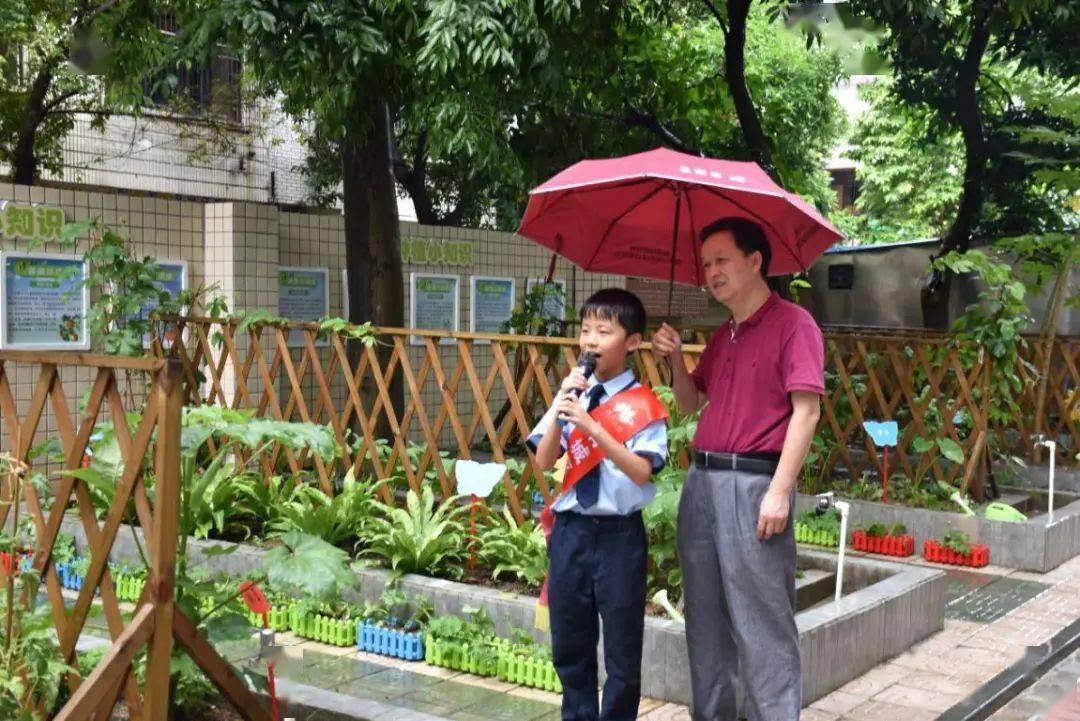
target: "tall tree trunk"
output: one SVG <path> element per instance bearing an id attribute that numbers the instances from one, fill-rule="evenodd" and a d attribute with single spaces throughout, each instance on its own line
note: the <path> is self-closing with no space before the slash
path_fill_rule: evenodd
<path id="1" fill-rule="evenodd" d="M 377 326 L 403 327 L 404 323 L 403 269 L 400 250 L 396 187 L 393 169 L 393 140 L 389 106 L 385 101 L 377 105 L 373 119 L 374 131 L 365 152 L 368 171 L 370 207 L 369 234 L 372 261 L 373 319 Z"/>
<path id="2" fill-rule="evenodd" d="M 751 158 L 775 179 L 775 169 L 773 165 L 772 147 L 764 131 L 746 81 L 745 47 L 746 41 L 747 19 L 752 0 L 727 0 L 727 25 L 723 26 L 725 38 L 725 78 L 738 118 L 744 141 Z"/>
<path id="3" fill-rule="evenodd" d="M 360 133 L 354 128 L 347 129 L 342 147 L 343 200 L 349 294 L 349 321 L 353 323 L 373 322 L 377 327 L 403 327 L 404 297 L 396 199 L 396 188 L 393 174 L 391 130 L 388 104 L 381 101 L 373 104 L 364 128 Z M 400 373 L 395 373 L 390 385 L 391 402 L 400 420 L 404 386 Z M 369 375 L 364 381 L 363 398 L 366 411 L 370 414 L 377 390 Z M 391 439 L 391 431 L 384 409 L 376 428 L 377 435 Z M 354 343 L 349 346 L 349 358 L 354 368 L 363 352 L 362 344 Z M 380 344 L 378 354 L 383 371 L 388 366 L 392 349 Z"/>
<path id="4" fill-rule="evenodd" d="M 12 175 L 14 184 L 33 185 L 37 179 L 38 161 L 36 151 L 36 134 L 46 116 L 46 100 L 53 78 L 51 72 L 43 69 L 35 79 L 24 107 L 18 137 L 11 157 Z"/>
<path id="5" fill-rule="evenodd" d="M 981 62 L 990 38 L 989 17 L 992 5 L 988 0 L 981 0 L 975 3 L 970 39 L 953 83 L 956 101 L 955 122 L 960 126 L 965 148 L 965 167 L 961 198 L 954 221 L 942 240 L 939 256 L 954 250 L 964 252 L 970 247 L 974 227 L 980 217 L 985 200 L 985 186 L 988 151 L 979 100 L 978 85 Z M 952 274 L 945 271 L 933 271 L 921 294 L 924 325 L 929 328 L 944 329 L 948 327 L 950 290 L 952 283 Z"/>

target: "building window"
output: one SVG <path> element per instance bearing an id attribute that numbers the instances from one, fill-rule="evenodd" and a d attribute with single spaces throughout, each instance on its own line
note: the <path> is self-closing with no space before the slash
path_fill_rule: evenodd
<path id="1" fill-rule="evenodd" d="M 242 65 L 240 60 L 219 50 L 202 62 L 187 67 L 177 66 L 157 73 L 144 81 L 144 89 L 150 104 L 178 115 L 200 118 L 210 118 L 239 124 L 243 123 L 242 106 L 241 79 Z M 172 34 L 179 31 L 174 18 L 166 17 L 159 23 L 163 33 Z"/>

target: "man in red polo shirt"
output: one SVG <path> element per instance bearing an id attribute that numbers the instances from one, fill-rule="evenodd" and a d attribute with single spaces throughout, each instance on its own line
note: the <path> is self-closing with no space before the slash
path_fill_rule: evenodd
<path id="1" fill-rule="evenodd" d="M 695 438 L 692 466 L 687 475 L 680 500 L 677 541 L 684 582 L 684 602 L 695 721 L 736 721 L 735 676 L 739 670 L 746 693 L 745 712 L 750 721 L 798 721 L 801 703 L 800 659 L 794 614 L 796 549 L 791 519 L 796 483 L 819 418 L 819 400 L 823 392 L 823 338 L 808 311 L 777 296 L 766 283 L 771 251 L 760 225 L 741 218 L 725 218 L 712 223 L 701 233 L 704 275 L 712 295 L 732 312 L 731 321 L 713 334 L 692 374 L 683 359 L 680 334 L 666 323 L 653 337 L 653 353 L 671 360 L 674 393 L 684 413 L 704 407 Z"/>

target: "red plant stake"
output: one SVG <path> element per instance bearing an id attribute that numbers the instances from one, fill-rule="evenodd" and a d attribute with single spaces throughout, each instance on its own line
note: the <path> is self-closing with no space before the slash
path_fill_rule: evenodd
<path id="1" fill-rule="evenodd" d="M 253 581 L 245 581 L 240 584 L 240 593 L 250 612 L 261 615 L 264 630 L 269 627 L 268 615 L 270 611 L 270 605 L 266 597 Z M 275 672 L 275 663 L 272 661 L 267 664 L 268 672 L 268 689 L 270 696 L 272 717 L 275 721 L 279 719 L 278 703 L 276 695 Z"/>
<path id="2" fill-rule="evenodd" d="M 883 495 L 882 500 L 887 503 L 888 501 L 888 454 L 888 447 L 886 444 L 883 448 L 883 462 L 882 481 Z"/>

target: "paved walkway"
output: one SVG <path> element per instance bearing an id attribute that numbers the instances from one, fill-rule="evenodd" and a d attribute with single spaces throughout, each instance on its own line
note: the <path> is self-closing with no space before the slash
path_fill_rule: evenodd
<path id="1" fill-rule="evenodd" d="M 980 573 L 1022 588 L 1029 583 L 1047 586 L 1038 595 L 991 621 L 947 618 L 943 630 L 900 655 L 810 705 L 802 714 L 801 721 L 931 721 L 1022 657 L 1027 647 L 1044 643 L 1055 634 L 1080 617 L 1080 556 L 1044 575 L 991 567 L 980 569 Z M 960 602 L 956 610 L 950 609 L 950 616 L 979 616 Z"/>
<path id="2" fill-rule="evenodd" d="M 1080 678 L 1080 650 L 1058 664 L 1027 690 L 990 717 L 990 721 L 1080 721 L 1080 688 L 1077 683 Z"/>

